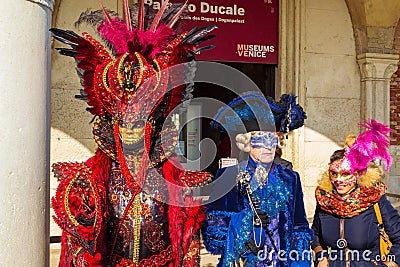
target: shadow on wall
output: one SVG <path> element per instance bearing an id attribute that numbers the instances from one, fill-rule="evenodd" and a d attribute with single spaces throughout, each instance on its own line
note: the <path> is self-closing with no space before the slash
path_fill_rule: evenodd
<path id="1" fill-rule="evenodd" d="M 79 89 L 52 89 L 51 94 L 51 113 L 52 141 L 52 145 L 58 146 L 58 145 L 68 141 L 68 140 L 73 139 L 80 143 L 93 154 L 96 149 L 96 145 L 93 139 L 92 129 L 94 124 L 90 122 L 93 118 L 93 116 L 90 112 L 86 112 L 85 110 L 87 106 L 85 102 L 75 99 L 75 95 L 79 93 Z M 72 152 L 70 156 L 73 156 Z"/>

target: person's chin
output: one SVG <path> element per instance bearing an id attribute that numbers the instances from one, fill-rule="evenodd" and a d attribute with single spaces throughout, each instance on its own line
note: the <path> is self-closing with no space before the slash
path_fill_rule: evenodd
<path id="1" fill-rule="evenodd" d="M 260 161 L 265 164 L 271 163 L 273 160 L 274 158 L 272 154 L 272 156 L 270 155 L 266 156 L 262 156 Z"/>
<path id="2" fill-rule="evenodd" d="M 345 194 L 350 191 L 350 188 L 346 186 L 342 187 L 344 186 L 338 186 L 337 185 L 336 190 L 339 194 Z"/>

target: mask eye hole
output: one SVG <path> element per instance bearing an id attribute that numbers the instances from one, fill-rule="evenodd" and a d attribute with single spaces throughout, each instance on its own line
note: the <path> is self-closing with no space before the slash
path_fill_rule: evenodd
<path id="1" fill-rule="evenodd" d="M 337 178 L 338 177 L 338 173 L 333 171 L 330 171 L 329 174 L 330 177 L 333 178 Z"/>

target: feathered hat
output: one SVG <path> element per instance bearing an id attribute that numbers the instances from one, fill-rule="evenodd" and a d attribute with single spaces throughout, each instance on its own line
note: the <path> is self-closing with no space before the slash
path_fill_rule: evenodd
<path id="1" fill-rule="evenodd" d="M 359 126 L 367 129 L 357 137 L 353 136 L 347 136 L 344 148 L 345 152 L 345 156 L 341 159 L 330 164 L 330 170 L 341 172 L 346 172 L 352 174 L 357 174 L 358 177 L 364 173 L 366 173 L 370 164 L 377 161 L 382 161 L 385 166 L 385 170 L 388 171 L 392 163 L 392 158 L 388 150 L 390 143 L 389 138 L 390 128 L 372 119 L 365 120 L 363 124 L 359 124 Z"/>
<path id="2" fill-rule="evenodd" d="M 281 96 L 279 101 L 275 101 L 272 97 L 265 97 L 258 93 L 247 93 L 230 102 L 227 106 L 221 109 L 215 117 L 211 124 L 212 128 L 220 128 L 222 131 L 240 133 L 244 133 L 254 131 L 269 131 L 274 132 L 287 133 L 304 125 L 304 121 L 307 117 L 301 106 L 296 103 L 296 96 L 294 95 L 285 94 Z"/>

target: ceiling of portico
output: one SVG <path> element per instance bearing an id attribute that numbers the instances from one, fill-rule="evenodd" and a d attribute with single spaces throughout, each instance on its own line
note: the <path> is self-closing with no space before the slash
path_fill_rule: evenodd
<path id="1" fill-rule="evenodd" d="M 368 53 L 384 53 L 389 54 L 393 53 L 393 42 L 395 38 L 396 27 L 398 23 L 400 15 L 400 1 L 396 0 L 345 0 L 348 7 L 352 22 L 356 41 L 357 54 Z"/>

